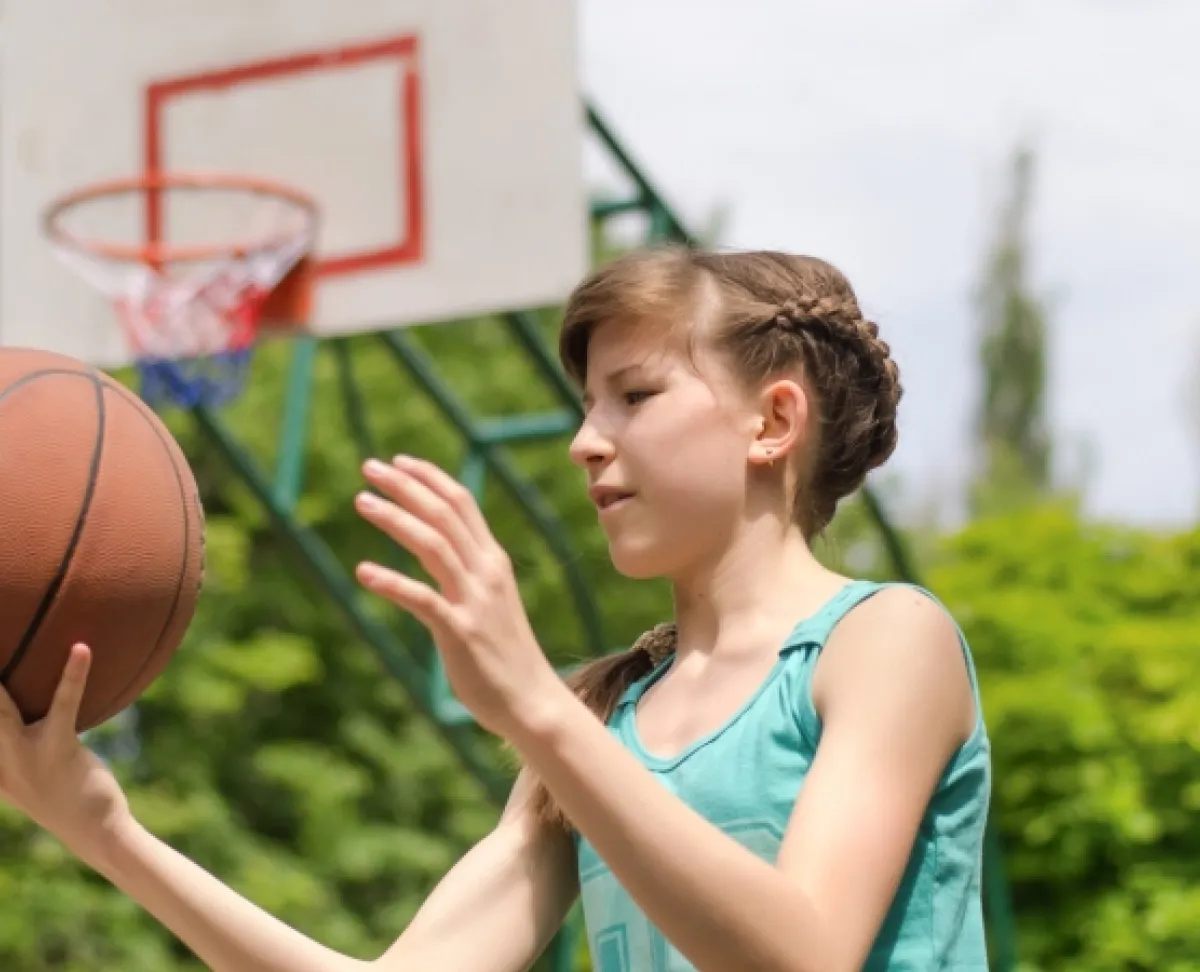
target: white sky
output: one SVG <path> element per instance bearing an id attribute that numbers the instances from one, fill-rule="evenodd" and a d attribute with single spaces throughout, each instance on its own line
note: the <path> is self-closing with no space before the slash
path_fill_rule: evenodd
<path id="1" fill-rule="evenodd" d="M 724 242 L 737 247 L 779 247 L 825 256 L 846 271 L 894 349 L 906 381 L 900 448 L 891 466 L 913 494 L 953 497 L 963 475 L 976 382 L 972 296 L 1012 147 L 1022 135 L 1034 136 L 1040 157 L 1033 239 L 1037 285 L 1054 296 L 1051 415 L 1067 473 L 1092 449 L 1088 508 L 1097 515 L 1149 523 L 1183 523 L 1196 516 L 1200 499 L 1200 398 L 1189 407 L 1189 396 L 1200 381 L 1200 6 L 1196 0 L 646 0 L 581 0 L 581 39 L 586 90 L 688 222 L 697 226 L 720 203 L 732 208 Z"/>

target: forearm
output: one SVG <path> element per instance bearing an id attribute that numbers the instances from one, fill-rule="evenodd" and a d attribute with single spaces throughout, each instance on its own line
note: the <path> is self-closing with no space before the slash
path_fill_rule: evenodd
<path id="1" fill-rule="evenodd" d="M 552 704 L 513 734 L 513 741 L 532 770 L 545 782 L 572 822 L 589 841 L 655 926 L 702 972 L 731 972 L 752 969 L 779 972 L 829 972 L 845 965 L 844 958 L 834 954 L 828 930 L 808 896 L 789 878 L 733 840 L 673 796 L 580 705 L 566 699 Z"/>
<path id="2" fill-rule="evenodd" d="M 213 972 L 360 972 L 370 964 L 341 955 L 313 941 L 246 900 L 200 867 L 145 830 L 133 818 L 127 818 L 103 845 L 103 849 L 90 849 L 80 855 L 87 863 L 139 904 L 189 947 Z"/>

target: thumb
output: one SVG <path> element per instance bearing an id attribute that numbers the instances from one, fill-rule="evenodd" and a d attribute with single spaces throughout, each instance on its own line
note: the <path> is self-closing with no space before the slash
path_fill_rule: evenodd
<path id="1" fill-rule="evenodd" d="M 5 688 L 0 684 L 0 734 L 7 735 L 24 729 L 25 721 L 14 700 Z"/>
<path id="2" fill-rule="evenodd" d="M 91 661 L 91 651 L 85 644 L 77 643 L 72 648 L 65 665 L 59 684 L 56 689 L 46 720 L 54 732 L 75 736 L 79 713 L 84 694 Z"/>

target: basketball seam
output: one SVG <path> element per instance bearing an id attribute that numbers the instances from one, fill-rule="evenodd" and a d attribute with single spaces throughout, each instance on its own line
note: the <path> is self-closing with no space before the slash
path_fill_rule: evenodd
<path id="1" fill-rule="evenodd" d="M 158 655 L 161 649 L 162 640 L 171 626 L 179 606 L 188 565 L 191 539 L 188 499 L 181 476 L 167 442 L 158 426 L 142 415 L 133 400 L 132 394 L 122 386 L 114 383 L 104 382 L 104 387 L 119 394 L 149 426 L 166 455 L 180 494 L 183 525 L 183 541 L 181 562 L 174 596 L 152 650 L 145 655 L 141 664 L 119 690 L 111 695 L 103 706 L 98 707 L 97 712 L 104 716 L 109 706 L 123 697 L 131 685 L 135 684 L 145 670 Z M 109 713 L 105 718 L 109 718 L 117 713 Z"/>
<path id="2" fill-rule="evenodd" d="M 41 369 L 27 374 L 12 383 L 0 391 L 0 403 L 12 393 L 40 378 L 52 376 L 77 376 L 91 378 L 90 374 L 84 371 L 65 369 Z"/>
<path id="3" fill-rule="evenodd" d="M 0 401 L 15 389 L 40 377 L 51 375 L 79 375 L 91 382 L 96 392 L 97 408 L 96 440 L 80 510 L 71 536 L 58 568 L 45 591 L 32 619 L 16 649 L 0 673 L 0 684 L 7 684 L 32 645 L 45 621 L 64 582 L 80 542 L 93 499 L 103 451 L 106 426 L 106 410 L 101 383 L 92 372 L 49 369 L 29 374 L 0 393 Z"/>

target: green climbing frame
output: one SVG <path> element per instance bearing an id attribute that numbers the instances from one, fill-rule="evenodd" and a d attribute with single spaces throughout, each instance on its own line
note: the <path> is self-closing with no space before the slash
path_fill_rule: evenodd
<path id="1" fill-rule="evenodd" d="M 320 537 L 300 523 L 294 511 L 303 491 L 303 471 L 317 354 L 327 351 L 336 356 L 346 412 L 363 456 L 374 454 L 345 342 L 304 338 L 294 341 L 277 463 L 272 474 L 237 440 L 217 413 L 203 406 L 192 409 L 196 424 L 263 506 L 278 533 L 291 542 L 321 588 L 359 636 L 378 654 L 388 672 L 398 679 L 421 712 L 429 719 L 465 768 L 498 806 L 505 799 L 509 783 L 485 756 L 470 714 L 454 699 L 435 652 L 402 637 L 361 609 L 354 580 Z M 473 414 L 430 358 L 403 329 L 379 333 L 375 339 L 455 427 L 466 446 L 466 458 L 458 476 L 479 497 L 489 482 L 497 483 L 510 494 L 561 567 L 579 618 L 589 654 L 600 655 L 615 648 L 605 642 L 601 618 L 563 524 L 539 492 L 509 457 L 505 448 L 524 441 L 568 438 L 578 425 L 582 410 L 577 395 L 529 314 L 513 311 L 500 319 L 560 404 L 555 411 L 490 419 Z M 626 198 L 595 201 L 590 210 L 598 226 L 615 217 L 634 214 L 643 216 L 647 241 L 695 241 L 593 107 L 586 107 L 588 129 L 623 174 L 632 190 Z M 996 833 L 989 827 L 985 856 L 985 901 L 996 970 L 1007 972 L 1015 966 L 1014 930 Z M 918 583 L 918 574 L 900 533 L 894 528 L 877 496 L 867 487 L 863 499 L 897 578 Z M 558 972 L 572 969 L 580 920 L 576 912 L 551 947 L 548 962 Z M 421 660 L 434 658 L 431 669 Z"/>

